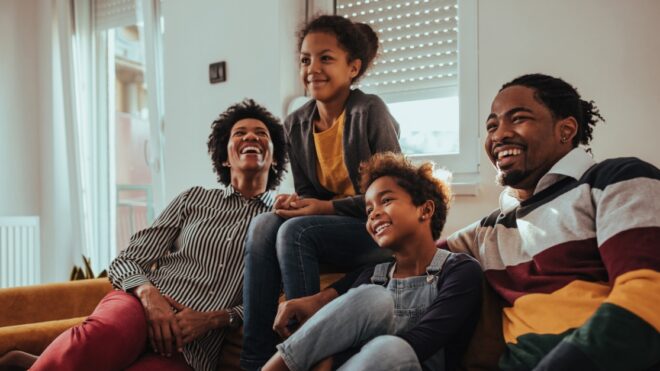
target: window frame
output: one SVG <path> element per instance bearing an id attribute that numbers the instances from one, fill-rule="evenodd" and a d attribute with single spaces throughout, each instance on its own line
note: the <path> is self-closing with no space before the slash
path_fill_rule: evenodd
<path id="1" fill-rule="evenodd" d="M 433 161 L 440 167 L 446 168 L 452 172 L 452 190 L 455 195 L 467 195 L 474 196 L 478 194 L 478 190 L 480 163 L 480 147 L 478 87 L 478 7 L 477 0 L 456 0 L 459 4 L 458 11 L 459 26 L 458 39 L 458 88 L 447 88 L 447 87 L 419 90 L 411 92 L 389 93 L 379 95 L 386 104 L 407 101 L 438 98 L 449 96 L 449 90 L 457 89 L 459 102 L 459 153 L 455 154 L 433 155 L 424 154 L 414 155 L 407 155 L 415 162 Z M 321 13 L 336 14 L 336 2 L 332 0 L 308 0 L 308 14 L 316 14 Z"/>

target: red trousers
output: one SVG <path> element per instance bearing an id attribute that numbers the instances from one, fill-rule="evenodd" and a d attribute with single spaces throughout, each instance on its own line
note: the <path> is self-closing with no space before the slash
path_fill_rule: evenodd
<path id="1" fill-rule="evenodd" d="M 149 350 L 147 323 L 143 307 L 137 298 L 122 291 L 113 290 L 104 297 L 92 313 L 83 323 L 68 330 L 58 336 L 44 351 L 30 370 L 91 370 L 95 371 L 114 370 L 158 370 L 187 371 L 191 370 L 180 353 L 170 358 L 156 354 Z"/>

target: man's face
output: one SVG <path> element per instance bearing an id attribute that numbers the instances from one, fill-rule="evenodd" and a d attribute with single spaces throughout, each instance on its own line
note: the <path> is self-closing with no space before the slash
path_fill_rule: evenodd
<path id="1" fill-rule="evenodd" d="M 524 86 L 511 86 L 498 93 L 491 106 L 491 112 L 486 122 L 487 132 L 485 143 L 485 149 L 491 161 L 496 167 L 498 172 L 497 179 L 498 183 L 518 189 L 533 190 L 540 179 L 562 157 L 570 150 L 570 145 L 561 145 L 561 129 L 550 110 L 534 97 L 535 90 Z"/>

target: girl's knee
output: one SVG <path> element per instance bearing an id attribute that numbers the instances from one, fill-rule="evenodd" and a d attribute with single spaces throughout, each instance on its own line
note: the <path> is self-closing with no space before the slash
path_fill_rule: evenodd
<path id="1" fill-rule="evenodd" d="M 382 335 L 376 337 L 363 346 L 360 353 L 365 352 L 365 355 L 370 355 L 375 358 L 379 359 L 380 362 L 390 365 L 392 369 L 401 370 L 420 369 L 418 358 L 411 345 L 402 338 L 392 335 Z"/>

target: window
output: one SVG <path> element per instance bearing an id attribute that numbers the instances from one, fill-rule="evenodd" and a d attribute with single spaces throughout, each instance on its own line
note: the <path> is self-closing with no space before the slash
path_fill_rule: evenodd
<path id="1" fill-rule="evenodd" d="M 157 89 L 161 80 L 158 75 L 160 68 L 159 47 L 162 34 L 162 22 L 158 14 L 159 1 L 111 0 L 95 0 L 94 21 L 96 46 L 95 57 L 97 61 L 96 84 L 98 93 L 96 101 L 99 117 L 99 123 L 108 137 L 106 152 L 97 154 L 107 160 L 107 178 L 102 180 L 107 183 L 110 202 L 108 210 L 111 240 L 110 246 L 96 253 L 102 262 L 107 263 L 121 250 L 127 247 L 132 234 L 151 224 L 160 204 L 163 191 L 160 148 L 161 138 L 162 106 L 158 102 L 162 89 Z"/>
<path id="2" fill-rule="evenodd" d="M 461 1 L 453 0 L 336 0 L 335 13 L 355 21 L 367 23 L 378 33 L 381 44 L 378 59 L 357 86 L 366 92 L 380 95 L 402 127 L 400 141 L 403 152 L 418 160 L 431 160 L 453 172 L 454 193 L 474 195 L 479 156 L 477 88 L 476 17 L 477 9 L 476 0 Z"/>

